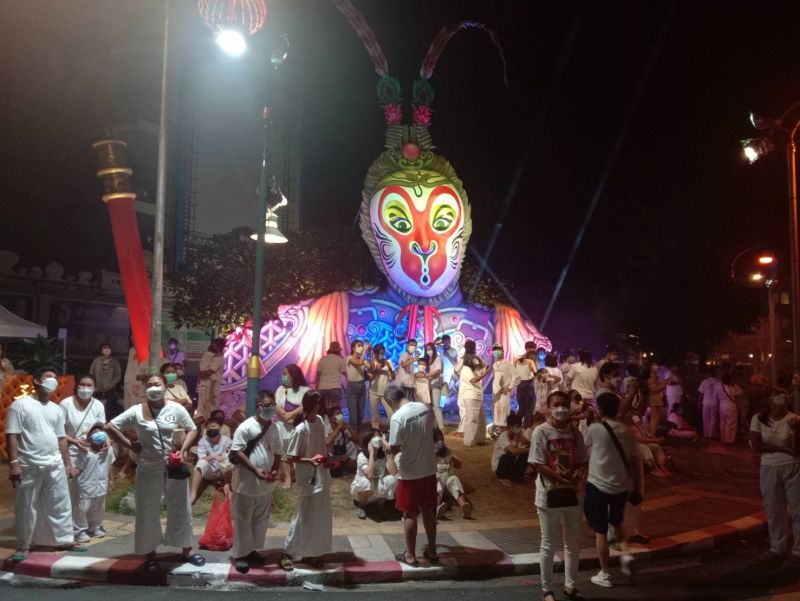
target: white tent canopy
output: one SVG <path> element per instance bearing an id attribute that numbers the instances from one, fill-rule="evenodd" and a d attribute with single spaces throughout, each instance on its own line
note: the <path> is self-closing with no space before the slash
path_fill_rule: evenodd
<path id="1" fill-rule="evenodd" d="M 47 327 L 26 320 L 21 318 L 0 305 L 0 338 L 34 338 L 38 335 L 47 336 Z"/>

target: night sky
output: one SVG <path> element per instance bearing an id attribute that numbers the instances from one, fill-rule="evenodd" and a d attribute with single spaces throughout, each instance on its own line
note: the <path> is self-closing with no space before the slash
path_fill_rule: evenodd
<path id="1" fill-rule="evenodd" d="M 641 287 L 663 286 L 641 309 L 657 322 L 667 315 L 689 315 L 685 305 L 710 306 L 730 300 L 707 282 L 727 273 L 729 260 L 742 248 L 774 248 L 785 265 L 788 252 L 783 148 L 750 167 L 744 160 L 737 140 L 748 135 L 748 110 L 774 116 L 800 97 L 800 6 L 795 2 L 688 2 L 355 1 L 374 30 L 407 97 L 429 42 L 443 25 L 470 18 L 494 28 L 506 52 L 509 88 L 503 86 L 500 58 L 486 36 L 476 31 L 459 34 L 444 51 L 432 80 L 436 93 L 432 130 L 434 142 L 463 178 L 473 209 L 474 231 L 470 244 L 483 253 L 497 221 L 503 221 L 490 261 L 498 275 L 516 281 L 521 303 L 539 323 L 580 225 L 607 168 L 606 183 L 551 319 L 559 347 L 597 339 L 632 326 L 619 311 L 627 275 L 642 269 Z M 42 264 L 57 257 L 69 270 L 115 268 L 111 235 L 90 146 L 108 124 L 141 116 L 157 121 L 162 15 L 160 1 L 63 0 L 38 3 L 4 3 L 0 9 L 3 125 L 0 248 L 18 252 L 26 265 Z M 384 126 L 373 88 L 377 80 L 365 50 L 342 16 L 327 0 L 269 1 L 269 22 L 254 42 L 256 48 L 281 31 L 288 31 L 293 44 L 285 75 L 301 89 L 303 185 L 301 219 L 304 227 L 353 223 L 365 170 L 382 148 Z M 204 77 L 221 68 L 254 75 L 264 68 L 252 57 L 235 67 L 222 63 L 192 2 L 176 2 L 176 72 L 187 75 L 186 60 L 204 65 Z M 252 191 L 257 179 L 258 130 L 227 141 L 217 177 Z M 215 132 L 245 106 L 258 107 L 257 84 L 233 92 L 229 107 L 221 107 Z M 505 216 L 500 213 L 516 172 L 522 174 Z"/>

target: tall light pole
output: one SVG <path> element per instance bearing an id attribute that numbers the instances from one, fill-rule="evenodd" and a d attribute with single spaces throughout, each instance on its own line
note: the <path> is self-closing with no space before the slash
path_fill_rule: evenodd
<path id="1" fill-rule="evenodd" d="M 774 147 L 773 138 L 786 135 L 786 148 L 790 241 L 790 288 L 792 323 L 792 345 L 793 351 L 792 374 L 793 404 L 795 412 L 800 412 L 800 290 L 800 250 L 798 246 L 798 221 L 796 155 L 795 137 L 800 126 L 800 116 L 789 130 L 782 125 L 792 112 L 800 106 L 799 100 L 788 108 L 778 120 L 767 120 L 751 114 L 750 121 L 756 129 L 768 131 L 764 137 L 741 141 L 745 155 L 752 164 Z"/>
<path id="2" fill-rule="evenodd" d="M 751 274 L 750 279 L 754 282 L 759 284 L 764 283 L 767 289 L 768 311 L 769 343 L 770 375 L 770 381 L 773 386 L 777 386 L 777 334 L 776 305 L 777 286 L 778 282 L 777 277 L 777 260 L 774 255 L 765 253 L 757 257 L 756 263 L 759 269 L 769 270 L 767 274 L 762 271 L 758 271 Z"/>

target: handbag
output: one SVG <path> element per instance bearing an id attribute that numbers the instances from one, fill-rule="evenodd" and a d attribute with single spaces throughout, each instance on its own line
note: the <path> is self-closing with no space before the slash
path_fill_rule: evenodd
<path id="1" fill-rule="evenodd" d="M 165 460 L 167 471 L 167 477 L 171 479 L 176 479 L 180 480 L 187 479 L 192 475 L 186 465 L 182 462 L 178 465 L 173 465 L 167 460 Z M 163 437 L 159 426 L 157 417 L 160 412 L 156 413 L 148 402 L 148 407 L 153 417 L 154 423 L 155 423 L 161 444 L 162 450 L 165 448 Z"/>
<path id="2" fill-rule="evenodd" d="M 242 452 L 249 458 L 255 447 L 265 434 L 268 428 L 264 426 L 259 434 L 259 435 L 252 439 L 247 442 L 245 448 Z M 239 465 L 240 463 L 237 453 L 232 451 L 229 455 L 229 462 L 234 465 Z"/>
<path id="3" fill-rule="evenodd" d="M 562 508 L 578 506 L 579 502 L 576 488 L 570 487 L 553 487 L 546 490 L 546 504 L 547 508 Z M 541 474 L 539 474 L 544 486 L 544 480 Z"/>
<path id="4" fill-rule="evenodd" d="M 608 433 L 614 445 L 622 460 L 625 467 L 629 474 L 631 473 L 631 468 L 627 458 L 618 439 L 609 425 L 604 421 L 601 423 Z M 628 502 L 637 507 L 641 502 L 643 500 L 641 494 L 637 491 L 631 491 L 628 495 Z"/>

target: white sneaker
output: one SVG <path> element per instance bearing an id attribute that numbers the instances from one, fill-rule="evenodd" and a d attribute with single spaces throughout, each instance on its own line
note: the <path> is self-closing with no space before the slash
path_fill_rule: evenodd
<path id="1" fill-rule="evenodd" d="M 622 574 L 628 577 L 632 576 L 635 559 L 631 554 L 625 554 L 620 557 L 620 567 Z"/>
<path id="2" fill-rule="evenodd" d="M 614 585 L 610 574 L 601 570 L 595 575 L 590 578 L 591 582 L 596 585 L 601 587 L 610 588 L 614 587 Z"/>
<path id="3" fill-rule="evenodd" d="M 86 531 L 82 531 L 77 535 L 76 535 L 74 539 L 76 543 L 85 543 L 90 541 L 91 540 L 89 535 Z"/>
<path id="4" fill-rule="evenodd" d="M 95 528 L 90 532 L 90 536 L 94 538 L 102 538 L 106 536 L 106 532 L 104 528 L 101 526 L 99 526 Z"/>

